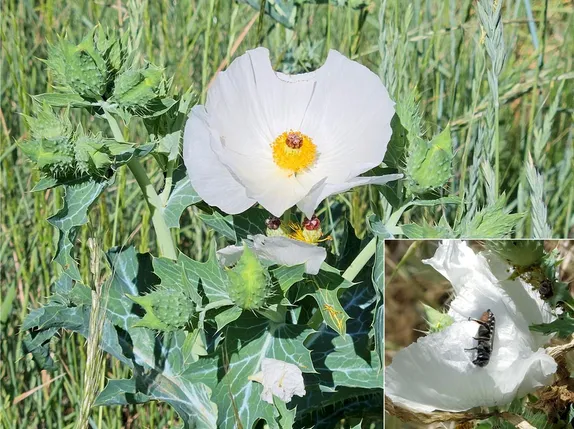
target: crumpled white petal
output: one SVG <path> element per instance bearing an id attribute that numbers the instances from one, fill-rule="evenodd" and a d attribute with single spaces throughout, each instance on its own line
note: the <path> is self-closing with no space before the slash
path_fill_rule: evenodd
<path id="1" fill-rule="evenodd" d="M 252 249 L 259 258 L 270 263 L 287 266 L 291 266 L 305 264 L 305 273 L 315 275 L 319 272 L 321 266 L 327 255 L 326 250 L 322 247 L 285 237 L 269 237 L 259 234 L 254 236 L 249 236 L 245 242 L 250 249 Z M 240 246 L 232 245 L 217 251 L 217 255 L 221 263 L 225 266 L 234 265 L 240 259 L 244 247 Z"/>
<path id="2" fill-rule="evenodd" d="M 294 395 L 303 397 L 306 393 L 301 369 L 296 365 L 282 361 L 270 358 L 263 358 L 261 365 L 261 372 L 248 377 L 249 380 L 258 382 L 263 385 L 263 391 L 261 394 L 261 399 L 273 405 L 273 400 L 272 396 L 275 395 L 286 403 L 290 402 Z"/>
<path id="3" fill-rule="evenodd" d="M 308 218 L 326 196 L 346 191 L 356 186 L 375 183 L 382 184 L 403 176 L 357 177 L 382 162 L 392 132 L 390 122 L 394 113 L 394 105 L 379 77 L 365 67 L 332 50 L 323 66 L 313 72 L 292 76 L 272 71 L 268 49 L 258 47 L 235 59 L 226 71 L 219 73 L 208 93 L 206 105 L 193 107 L 184 135 L 184 159 L 193 187 L 206 202 L 232 214 L 240 213 L 255 202 L 259 203 L 275 216 L 281 216 L 285 210 L 299 203 Z M 317 157 L 313 165 L 295 174 L 282 169 L 273 161 L 272 143 L 282 132 L 298 130 L 310 137 L 317 148 Z"/>
<path id="4" fill-rule="evenodd" d="M 456 294 L 448 312 L 456 322 L 440 332 L 427 335 L 396 354 L 391 365 L 386 368 L 385 388 L 386 394 L 394 403 L 422 412 L 430 412 L 434 410 L 453 411 L 462 411 L 479 406 L 504 405 L 538 387 L 549 384 L 557 367 L 556 362 L 539 347 L 539 339 L 529 331 L 530 322 L 522 312 L 522 300 L 517 302 L 507 293 L 483 256 L 475 254 L 463 241 L 446 240 L 441 243 L 433 258 L 423 261 L 432 266 L 451 282 Z M 486 309 L 491 309 L 496 319 L 493 351 L 488 365 L 481 368 L 471 362 L 476 356 L 476 350 L 464 350 L 476 347 L 476 337 L 479 325 L 467 318 L 479 318 Z M 526 286 L 518 282 L 521 287 Z"/>

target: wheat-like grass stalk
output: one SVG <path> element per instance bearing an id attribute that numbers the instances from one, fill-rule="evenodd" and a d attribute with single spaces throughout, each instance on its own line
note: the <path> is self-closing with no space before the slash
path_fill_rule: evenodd
<path id="1" fill-rule="evenodd" d="M 549 226 L 547 220 L 547 208 L 544 199 L 544 178 L 536 171 L 532 157 L 528 154 L 528 160 L 525 166 L 527 180 L 530 188 L 530 206 L 532 225 L 532 237 L 537 239 L 552 238 L 552 230 Z"/>

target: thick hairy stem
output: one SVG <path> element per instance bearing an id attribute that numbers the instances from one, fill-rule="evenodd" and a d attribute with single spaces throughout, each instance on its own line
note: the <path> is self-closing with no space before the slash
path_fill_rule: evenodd
<path id="1" fill-rule="evenodd" d="M 163 214 L 163 204 L 161 199 L 157 193 L 139 160 L 133 158 L 126 164 L 134 176 L 142 192 L 152 216 L 152 222 L 156 235 L 160 256 L 175 260 L 177 259 L 177 251 L 172 239 L 170 230 L 165 221 Z M 105 111 L 105 116 L 109 124 L 115 139 L 123 143 L 124 138 L 115 119 L 109 112 Z"/>

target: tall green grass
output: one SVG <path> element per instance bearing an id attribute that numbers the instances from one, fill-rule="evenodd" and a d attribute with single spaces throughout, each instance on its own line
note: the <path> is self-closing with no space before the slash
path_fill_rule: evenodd
<path id="1" fill-rule="evenodd" d="M 261 44 L 270 49 L 274 65 L 288 72 L 300 72 L 319 66 L 331 47 L 381 73 L 394 98 L 412 98 L 412 113 L 422 135 L 430 138 L 450 124 L 455 148 L 454 173 L 443 193 L 464 195 L 471 213 L 505 192 L 509 210 L 537 212 L 518 226 L 516 236 L 529 236 L 551 230 L 555 236 L 574 235 L 574 202 L 572 105 L 566 101 L 573 99 L 573 9 L 569 1 L 500 0 L 504 41 L 496 53 L 505 59 L 495 86 L 487 77 L 493 70 L 493 61 L 487 52 L 474 0 L 376 0 L 366 9 L 324 4 L 303 4 L 299 9 L 293 29 L 288 29 L 245 4 L 224 0 L 149 1 L 123 0 L 70 2 L 61 0 L 4 0 L 1 5 L 1 92 L 0 109 L 1 146 L 0 259 L 1 302 L 0 427 L 72 427 L 80 415 L 88 358 L 83 339 L 64 333 L 53 340 L 53 358 L 61 364 L 55 373 L 41 372 L 22 351 L 23 333 L 18 330 L 25 314 L 44 300 L 58 271 L 53 263 L 55 232 L 45 219 L 57 211 L 61 201 L 59 190 L 31 194 L 30 190 L 39 177 L 16 146 L 28 136 L 24 116 L 32 112 L 32 95 L 52 91 L 52 79 L 39 59 L 47 58 L 47 45 L 63 32 L 76 41 L 96 24 L 128 30 L 144 58 L 166 68 L 166 75 L 174 77 L 174 87 L 184 90 L 191 86 L 202 100 L 216 71 L 225 67 L 235 56 Z M 154 248 L 149 212 L 130 173 L 121 169 L 115 185 L 89 214 L 94 223 L 102 226 L 102 246 L 137 244 L 141 252 Z M 171 427 L 177 417 L 169 407 L 154 405 L 97 409 L 90 415 L 93 427 Z M 205 253 L 211 234 L 197 219 L 196 209 L 188 209 L 176 238 L 180 249 L 197 259 Z M 352 209 L 354 229 L 365 231 L 364 216 L 368 207 L 364 202 L 368 190 L 360 189 L 344 200 Z M 78 253 L 85 278 L 89 278 L 89 226 L 79 233 Z M 405 222 L 438 223 L 434 209 L 421 207 L 408 212 Z M 128 378 L 127 370 L 108 358 L 105 363 L 105 377 Z M 142 124 L 134 120 L 129 127 L 129 141 L 144 141 L 147 135 Z M 96 131 L 104 125 L 100 119 L 85 116 L 83 122 Z M 158 171 L 150 175 L 159 188 L 162 178 Z M 447 213 L 451 219 L 461 219 L 463 212 Z M 499 105 L 492 103 L 495 89 Z"/>

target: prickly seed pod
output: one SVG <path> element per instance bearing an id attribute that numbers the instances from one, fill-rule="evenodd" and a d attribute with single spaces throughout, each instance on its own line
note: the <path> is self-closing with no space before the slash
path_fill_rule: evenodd
<path id="1" fill-rule="evenodd" d="M 494 241 L 485 241 L 485 247 L 489 250 L 508 262 L 510 264 L 516 267 L 528 267 L 535 264 L 539 264 L 544 256 L 544 249 L 542 241 L 532 240 L 494 240 Z"/>
<path id="2" fill-rule="evenodd" d="M 161 331 L 174 331 L 184 328 L 190 321 L 195 313 L 195 304 L 183 291 L 173 290 L 161 287 L 152 292 L 142 296 L 137 296 L 127 295 L 131 300 L 143 307 L 146 312 L 145 316 L 133 326 L 144 327 Z"/>
<path id="3" fill-rule="evenodd" d="M 229 286 L 228 290 L 230 298 L 241 308 L 248 310 L 254 310 L 264 307 L 266 299 L 270 293 L 271 285 L 267 271 L 262 265 L 253 251 L 244 244 L 244 250 L 239 260 L 235 266 L 227 271 L 229 282 Z"/>
<path id="4" fill-rule="evenodd" d="M 146 104 L 160 96 L 165 95 L 163 69 L 147 63 L 144 68 L 127 70 L 116 77 L 114 84 L 113 101 L 117 102 L 120 106 L 133 111 L 141 110 L 146 111 Z"/>

